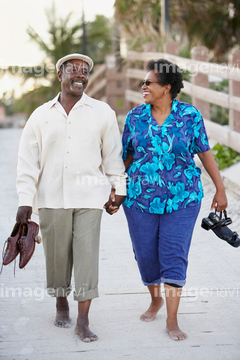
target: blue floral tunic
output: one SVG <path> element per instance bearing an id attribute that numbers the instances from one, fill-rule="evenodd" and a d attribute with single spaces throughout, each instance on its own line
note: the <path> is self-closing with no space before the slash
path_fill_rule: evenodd
<path id="1" fill-rule="evenodd" d="M 198 204 L 204 196 L 200 177 L 201 171 L 196 165 L 193 159 L 195 154 L 201 152 L 205 152 L 210 149 L 206 132 L 201 114 L 195 107 L 189 104 L 180 102 L 175 99 L 173 102 L 170 114 L 160 127 L 151 114 L 151 104 L 146 104 L 140 105 L 131 110 L 127 116 L 123 134 L 123 158 L 125 161 L 128 153 L 133 154 L 133 161 L 127 170 L 128 175 L 127 190 L 127 197 L 124 203 L 127 207 L 143 212 L 158 214 L 169 213 L 175 210 Z"/>

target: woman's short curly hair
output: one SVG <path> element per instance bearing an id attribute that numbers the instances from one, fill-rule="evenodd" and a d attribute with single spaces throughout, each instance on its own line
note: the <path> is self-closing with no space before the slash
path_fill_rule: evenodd
<path id="1" fill-rule="evenodd" d="M 170 92 L 172 100 L 173 99 L 175 99 L 180 92 L 183 87 L 184 87 L 183 82 L 183 77 L 181 72 L 178 66 L 165 59 L 161 59 L 157 60 L 150 60 L 147 64 L 147 70 L 150 71 L 154 71 L 158 80 L 159 84 L 163 86 L 166 85 L 170 84 L 171 86 Z"/>

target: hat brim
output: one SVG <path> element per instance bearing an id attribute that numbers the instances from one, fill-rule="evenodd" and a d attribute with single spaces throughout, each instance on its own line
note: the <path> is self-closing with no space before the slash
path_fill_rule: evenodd
<path id="1" fill-rule="evenodd" d="M 91 58 L 87 56 L 82 54 L 74 53 L 75 54 L 70 54 L 63 57 L 57 61 L 56 65 L 57 73 L 60 69 L 61 65 L 67 61 L 74 60 L 81 60 L 85 62 L 89 65 L 89 71 L 91 71 L 93 67 L 94 63 L 92 59 Z"/>

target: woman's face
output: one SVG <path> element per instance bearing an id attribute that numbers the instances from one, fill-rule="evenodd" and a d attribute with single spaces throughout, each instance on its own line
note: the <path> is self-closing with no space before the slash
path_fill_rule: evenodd
<path id="1" fill-rule="evenodd" d="M 158 83 L 158 79 L 153 69 L 151 71 L 147 73 L 144 80 L 150 82 L 148 86 L 145 84 L 143 84 L 142 89 L 143 97 L 146 103 L 153 105 L 168 99 L 169 101 L 169 98 L 166 99 L 166 94 L 170 95 L 169 92 L 169 85 L 163 86 Z"/>

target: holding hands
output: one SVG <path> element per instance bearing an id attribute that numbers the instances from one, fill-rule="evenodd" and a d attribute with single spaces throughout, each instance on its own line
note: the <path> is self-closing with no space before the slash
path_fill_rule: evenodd
<path id="1" fill-rule="evenodd" d="M 104 207 L 106 210 L 108 214 L 112 215 L 116 213 L 119 209 L 121 205 L 124 201 L 126 197 L 126 196 L 121 195 L 117 195 L 115 194 L 115 190 L 113 187 L 111 190 L 111 194 L 110 194 L 108 202 L 105 203 Z"/>

